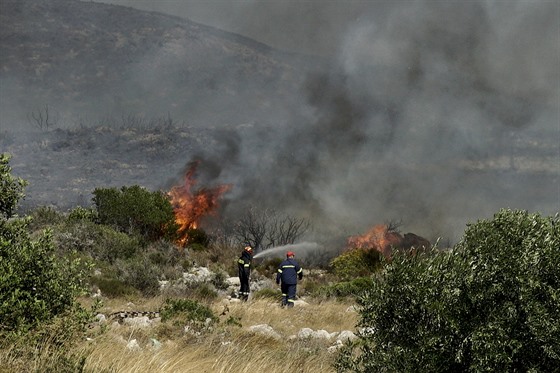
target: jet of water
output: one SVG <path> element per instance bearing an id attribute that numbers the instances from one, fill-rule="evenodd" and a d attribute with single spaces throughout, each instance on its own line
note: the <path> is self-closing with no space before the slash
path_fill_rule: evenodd
<path id="1" fill-rule="evenodd" d="M 253 258 L 267 257 L 272 256 L 284 256 L 287 251 L 293 251 L 296 255 L 296 257 L 301 254 L 306 252 L 315 250 L 319 248 L 318 244 L 314 242 L 303 242 L 301 243 L 284 245 L 275 247 L 268 249 L 256 254 Z"/>

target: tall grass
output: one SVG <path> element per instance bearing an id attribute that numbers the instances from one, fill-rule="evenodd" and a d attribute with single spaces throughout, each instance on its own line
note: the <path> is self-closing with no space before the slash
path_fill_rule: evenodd
<path id="1" fill-rule="evenodd" d="M 354 330 L 358 318 L 357 314 L 349 309 L 350 304 L 330 301 L 287 309 L 281 309 L 279 305 L 268 300 L 257 300 L 244 303 L 231 303 L 226 307 L 230 310 L 220 317 L 220 321 L 212 329 L 197 336 L 181 333 L 166 333 L 168 326 L 154 327 L 148 331 L 125 326 L 110 327 L 108 331 L 88 342 L 90 352 L 85 363 L 86 372 L 221 372 L 227 373 L 258 372 L 334 372 L 333 364 L 335 356 L 326 349 L 335 342 L 322 339 L 298 339 L 296 336 L 299 330 L 305 327 L 317 330 L 322 329 L 332 332 L 344 330 Z M 251 332 L 248 327 L 266 323 L 281 335 L 280 339 Z M 138 339 L 141 350 L 134 351 L 127 348 L 125 343 L 132 339 Z M 218 313 L 225 309 L 224 303 L 217 302 L 211 305 Z M 158 348 L 150 346 L 150 339 L 154 337 L 162 343 Z M 237 320 L 233 324 L 227 320 Z"/>

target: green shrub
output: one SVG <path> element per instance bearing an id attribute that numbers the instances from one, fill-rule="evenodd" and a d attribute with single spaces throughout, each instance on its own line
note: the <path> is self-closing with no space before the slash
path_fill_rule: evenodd
<path id="1" fill-rule="evenodd" d="M 207 319 L 209 319 L 213 322 L 217 321 L 218 319 L 213 313 L 211 309 L 195 300 L 185 299 L 175 299 L 169 298 L 165 300 L 163 308 L 160 311 L 161 318 L 163 322 L 177 318 L 190 322 L 205 324 Z"/>
<path id="2" fill-rule="evenodd" d="M 11 157 L 10 155 L 3 153 L 0 156 L 0 217 L 8 218 L 12 217 L 14 211 L 16 210 L 18 202 L 25 196 L 24 190 L 28 183 L 27 181 L 17 177 L 14 177 L 11 173 L 12 170 L 9 164 Z"/>
<path id="3" fill-rule="evenodd" d="M 218 295 L 214 287 L 213 287 L 208 284 L 204 283 L 202 283 L 195 288 L 194 297 L 201 300 L 207 301 L 211 301 L 217 299 Z"/>
<path id="4" fill-rule="evenodd" d="M 273 258 L 267 259 L 263 261 L 259 265 L 258 261 L 255 266 L 259 268 L 259 271 L 263 271 L 268 274 L 276 276 L 277 270 L 279 266 L 284 259 L 282 258 L 275 257 Z"/>
<path id="5" fill-rule="evenodd" d="M 381 258 L 381 253 L 373 248 L 367 249 L 356 248 L 345 252 L 332 260 L 331 265 L 334 273 L 344 281 L 350 280 L 354 278 L 367 276 L 372 274 L 380 268 Z"/>
<path id="6" fill-rule="evenodd" d="M 206 232 L 199 228 L 191 228 L 183 232 L 179 233 L 188 237 L 187 242 L 187 247 L 198 246 L 204 249 L 209 245 L 210 239 Z"/>
<path id="7" fill-rule="evenodd" d="M 120 189 L 112 188 L 105 189 L 101 188 L 94 189 L 93 201 L 97 210 L 98 218 L 100 223 L 113 226 L 125 233 L 136 233 L 150 241 L 155 241 L 163 238 L 174 240 L 177 236 L 177 226 L 172 206 L 166 195 L 161 192 L 151 192 L 137 185 Z"/>
<path id="8" fill-rule="evenodd" d="M 90 269 L 88 264 L 71 256 L 60 258 L 56 256 L 51 231 L 46 230 L 32 239 L 29 230 L 30 217 L 8 219 L 22 196 L 26 182 L 11 177 L 8 165 L 9 157 L 2 155 L 0 159 L 0 302 L 0 333 L 5 337 L 24 335 L 28 330 L 41 327 L 63 315 L 76 316 L 82 310 L 76 300 L 77 296 L 83 294 L 87 288 L 85 282 Z"/>
<path id="9" fill-rule="evenodd" d="M 227 290 L 229 287 L 229 283 L 227 282 L 228 274 L 223 270 L 219 268 L 217 269 L 216 269 L 213 277 L 211 281 L 212 285 L 217 289 L 220 290 Z"/>
<path id="10" fill-rule="evenodd" d="M 29 215 L 32 219 L 29 225 L 29 229 L 33 231 L 46 228 L 51 228 L 56 225 L 64 221 L 64 217 L 62 213 L 58 212 L 56 209 L 51 206 L 42 206 L 30 211 Z"/>
<path id="11" fill-rule="evenodd" d="M 68 220 L 73 221 L 83 221 L 83 220 L 91 222 L 95 222 L 98 220 L 98 216 L 97 212 L 98 211 L 93 208 L 86 208 L 79 206 L 73 209 L 72 209 L 68 215 Z"/>
<path id="12" fill-rule="evenodd" d="M 128 259 L 140 252 L 141 244 L 139 237 L 132 235 L 128 235 L 118 231 L 109 226 L 96 224 L 88 220 L 71 220 L 64 224 L 57 226 L 56 233 L 54 237 L 58 250 L 64 253 L 75 250 L 79 252 L 87 254 L 94 259 L 113 263 L 118 259 Z"/>
<path id="13" fill-rule="evenodd" d="M 72 308 L 75 304 L 75 298 L 85 290 L 85 280 L 89 270 L 88 265 L 76 259 L 66 258 L 60 258 L 55 255 L 51 231 L 46 231 L 35 240 L 30 239 L 27 229 L 28 219 L 21 219 L 9 222 L 0 218 L 0 319 L 4 330 L 12 331 L 32 328 L 43 322 L 47 322 L 56 316 Z"/>
<path id="14" fill-rule="evenodd" d="M 161 272 L 157 266 L 152 263 L 146 255 L 142 255 L 126 260 L 117 259 L 115 266 L 117 273 L 117 278 L 125 284 L 129 285 L 140 291 L 144 296 L 154 296 L 159 292 L 160 286 L 158 278 L 159 278 Z"/>
<path id="15" fill-rule="evenodd" d="M 325 285 L 320 287 L 313 291 L 313 296 L 320 296 L 337 298 L 348 297 L 355 297 L 359 296 L 366 291 L 371 289 L 373 285 L 373 281 L 372 277 L 360 277 L 354 279 L 350 281 L 346 281 L 335 283 L 331 285 Z"/>
<path id="16" fill-rule="evenodd" d="M 359 300 L 361 318 L 359 324 L 364 330 L 358 343 L 342 352 L 336 362 L 338 371 L 368 372 L 375 371 L 397 371 L 401 372 L 434 371 L 550 372 L 557 371 L 560 364 L 560 223 L 558 216 L 547 218 L 521 211 L 502 210 L 491 220 L 485 220 L 469 225 L 462 240 L 451 251 L 422 253 L 415 256 L 396 254 L 373 285 Z"/>
<path id="17" fill-rule="evenodd" d="M 104 276 L 93 276 L 90 280 L 91 286 L 97 286 L 100 290 L 102 295 L 110 298 L 125 297 L 134 296 L 139 294 L 139 291 L 132 286 L 118 279 Z"/>

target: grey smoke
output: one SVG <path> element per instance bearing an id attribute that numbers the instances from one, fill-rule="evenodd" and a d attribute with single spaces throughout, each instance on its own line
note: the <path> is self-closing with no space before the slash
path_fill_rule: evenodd
<path id="1" fill-rule="evenodd" d="M 374 1 L 361 16 L 338 27 L 340 43 L 332 45 L 330 51 L 335 61 L 329 69 L 310 74 L 302 84 L 298 105 L 279 109 L 277 117 L 269 118 L 270 128 L 261 132 L 245 129 L 239 131 L 239 151 L 236 158 L 213 152 L 203 156 L 207 161 L 223 167 L 218 179 L 236 185 L 227 209 L 234 217 L 250 203 L 275 208 L 314 219 L 320 236 L 326 231 L 336 234 L 361 233 L 371 225 L 390 220 L 401 220 L 407 230 L 434 239 L 438 236 L 458 238 L 468 222 L 489 216 L 500 208 L 520 208 L 550 214 L 557 212 L 560 206 L 559 173 L 560 169 L 559 94 L 560 90 L 559 31 L 559 3 L 550 1 L 522 2 L 477 1 L 461 2 L 404 1 L 381 4 L 381 12 L 376 15 Z M 243 6 L 246 11 L 251 3 L 262 12 L 262 17 L 292 14 L 289 7 L 281 8 L 278 1 L 264 10 L 263 5 L 247 1 Z M 325 31 L 325 38 L 332 36 L 330 28 L 311 22 L 307 31 L 315 36 Z M 543 153 L 529 154 L 521 152 L 532 141 Z M 247 30 L 260 28 L 248 19 Z M 328 8 L 317 7 L 317 12 L 328 12 Z M 275 29 L 280 35 L 287 30 Z"/>
<path id="2" fill-rule="evenodd" d="M 247 82 L 247 90 L 236 98 L 217 90 L 214 97 L 198 97 L 194 92 L 186 102 L 209 100 L 207 105 L 195 106 L 186 118 L 210 127 L 229 126 L 216 135 L 208 151 L 189 155 L 202 161 L 199 168 L 200 186 L 231 182 L 233 189 L 226 197 L 223 216 L 234 221 L 249 205 L 272 208 L 311 220 L 315 226 L 309 241 L 341 243 L 338 238 L 362 233 L 373 225 L 392 220 L 403 222 L 403 229 L 431 239 L 441 236 L 458 239 L 468 222 L 489 216 L 500 208 L 520 208 L 551 215 L 560 210 L 560 4 L 556 1 L 304 1 L 239 1 L 231 2 L 115 0 L 107 2 L 170 13 L 240 33 L 282 49 L 326 56 L 330 64 L 318 66 L 302 80 L 300 89 L 289 102 L 276 100 L 274 89 L 263 100 L 271 109 L 259 113 L 243 112 L 254 83 Z M 159 76 L 146 76 L 140 68 L 129 76 L 134 92 L 148 92 L 163 79 Z M 140 67 L 165 54 L 155 51 L 137 63 Z M 183 170 L 170 170 L 169 178 Z M 156 99 L 147 93 L 145 102 Z"/>

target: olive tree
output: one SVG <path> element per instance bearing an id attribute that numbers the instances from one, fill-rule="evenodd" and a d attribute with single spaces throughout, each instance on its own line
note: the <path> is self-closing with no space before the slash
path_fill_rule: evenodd
<path id="1" fill-rule="evenodd" d="M 86 264 L 76 259 L 66 259 L 57 257 L 54 253 L 54 246 L 51 232 L 47 230 L 37 235 L 31 235 L 28 228 L 31 217 L 9 218 L 23 194 L 24 181 L 11 177 L 11 170 L 8 166 L 9 158 L 3 154 L 0 160 L 0 181 L 2 201 L 0 219 L 0 334 L 9 333 L 21 333 L 51 320 L 55 317 L 73 309 L 79 308 L 76 298 L 85 288 L 85 281 L 88 269 Z"/>
<path id="2" fill-rule="evenodd" d="M 558 216 L 544 217 L 524 211 L 501 210 L 490 220 L 481 220 L 468 226 L 461 241 L 450 250 L 421 253 L 415 256 L 398 253 L 385 266 L 380 276 L 375 278 L 372 286 L 359 300 L 361 318 L 359 324 L 361 331 L 358 341 L 339 355 L 336 364 L 339 372 L 347 371 L 366 372 L 377 371 L 398 372 L 435 371 L 553 372 L 560 366 L 560 220 Z"/>

